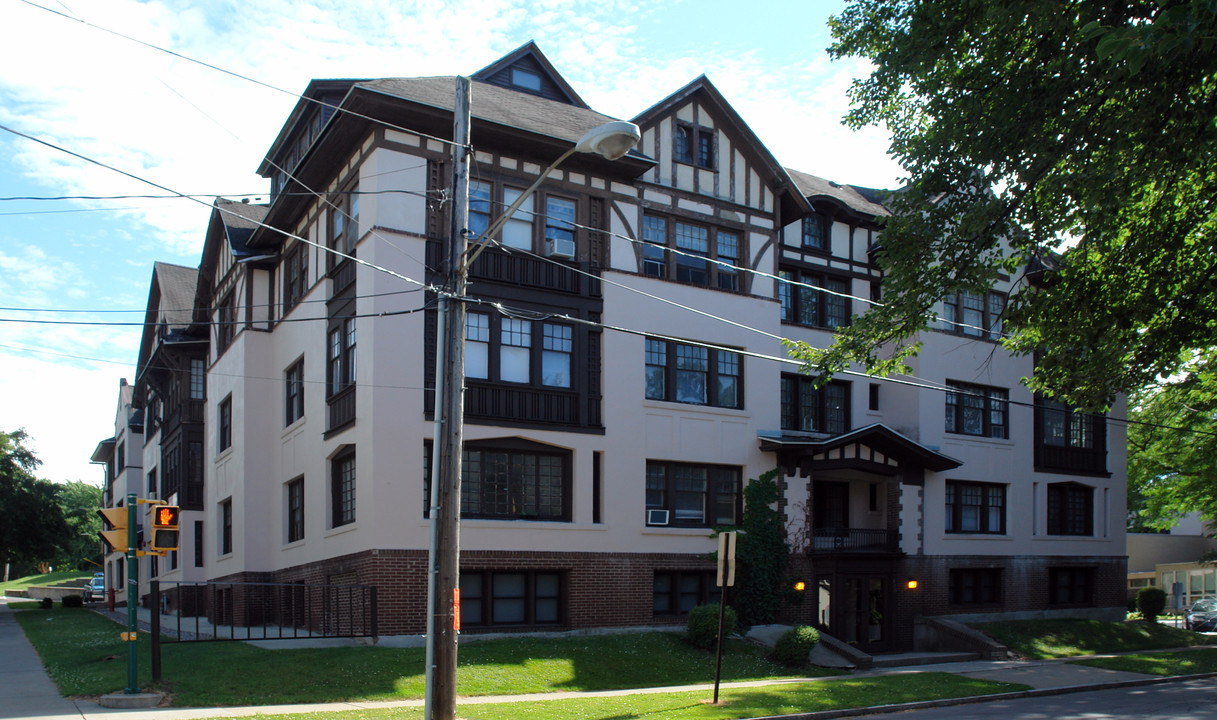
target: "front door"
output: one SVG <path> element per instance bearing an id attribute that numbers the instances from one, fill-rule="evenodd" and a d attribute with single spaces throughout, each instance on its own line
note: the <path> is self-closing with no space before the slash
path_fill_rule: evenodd
<path id="1" fill-rule="evenodd" d="M 888 608 L 890 581 L 886 576 L 874 575 L 839 575 L 834 578 L 822 577 L 819 581 L 821 621 L 827 620 L 828 632 L 839 640 L 853 645 L 864 652 L 871 653 L 890 649 L 890 624 Z"/>

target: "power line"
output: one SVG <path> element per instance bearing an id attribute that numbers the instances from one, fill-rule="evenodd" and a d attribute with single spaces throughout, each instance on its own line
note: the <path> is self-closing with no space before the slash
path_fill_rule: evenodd
<path id="1" fill-rule="evenodd" d="M 331 108 L 336 112 L 350 115 L 448 145 L 460 145 L 452 140 L 425 134 L 416 130 L 408 129 L 329 103 L 302 95 L 279 87 L 206 62 L 96 24 L 64 13 L 28 0 L 19 0 L 28 5 L 66 19 L 180 59 L 280 93 L 324 107 Z"/>
<path id="2" fill-rule="evenodd" d="M 165 191 L 193 201 L 220 212 L 235 216 L 242 220 L 270 230 L 332 254 L 375 269 L 424 288 L 441 292 L 441 288 L 433 288 L 427 284 L 396 272 L 289 232 L 239 214 L 218 204 L 213 205 L 179 193 L 163 185 L 62 147 L 1 124 L 0 129 L 71 156 Z"/>

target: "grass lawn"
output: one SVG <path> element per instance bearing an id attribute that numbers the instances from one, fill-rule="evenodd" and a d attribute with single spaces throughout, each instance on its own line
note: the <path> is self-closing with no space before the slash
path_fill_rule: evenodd
<path id="1" fill-rule="evenodd" d="M 93 571 L 66 571 L 23 577 L 0 584 L 0 595 L 9 590 L 24 590 L 31 586 L 45 586 L 66 584 L 73 581 L 83 581 L 92 577 Z"/>
<path id="2" fill-rule="evenodd" d="M 1074 661 L 1076 664 L 1161 676 L 1173 676 L 1217 672 L 1217 648 L 1203 648 L 1167 653 L 1160 653 L 1129 655 L 1109 658 L 1098 658 Z"/>
<path id="3" fill-rule="evenodd" d="M 966 678 L 945 673 L 922 673 L 906 675 L 873 677 L 861 680 L 843 678 L 756 688 L 722 689 L 719 706 L 710 705 L 711 691 L 558 699 L 538 702 L 479 704 L 458 703 L 458 716 L 464 720 L 616 720 L 651 717 L 667 720 L 722 720 L 830 710 L 925 700 L 986 695 L 1026 689 L 1022 686 Z M 343 712 L 305 713 L 277 716 L 278 720 L 412 720 L 423 717 L 423 708 L 386 708 Z"/>
<path id="4" fill-rule="evenodd" d="M 395 649 L 374 647 L 268 650 L 236 642 L 162 644 L 163 683 L 157 688 L 150 683 L 150 644 L 145 634 L 139 645 L 140 685 L 168 692 L 177 706 L 251 705 L 312 702 L 422 698 L 424 692 L 423 649 Z M 713 682 L 714 655 L 691 648 L 678 635 L 659 632 L 556 639 L 519 638 L 487 640 L 462 645 L 459 655 L 458 685 L 461 696 L 612 689 Z M 66 696 L 100 695 L 126 686 L 126 647 L 119 637 L 122 626 L 85 609 L 57 609 L 17 611 L 16 616 L 55 682 Z M 814 675 L 833 675 L 839 672 L 808 667 L 796 673 L 767 661 L 765 649 L 743 643 L 731 643 L 723 658 L 723 681 Z"/>
<path id="5" fill-rule="evenodd" d="M 1139 622 L 1105 622 L 1094 620 L 1063 619 L 1001 622 L 974 624 L 975 628 L 989 635 L 1024 657 L 1035 659 L 1174 648 L 1213 644 L 1217 639 L 1198 633 L 1157 624 Z"/>

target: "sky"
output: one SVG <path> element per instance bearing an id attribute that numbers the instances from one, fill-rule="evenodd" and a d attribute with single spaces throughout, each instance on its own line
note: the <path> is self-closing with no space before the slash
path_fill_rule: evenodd
<path id="1" fill-rule="evenodd" d="M 25 429 L 45 480 L 103 482 L 102 470 L 88 461 L 98 442 L 113 436 L 120 379 L 133 382 L 141 328 L 154 261 L 198 266 L 211 200 L 216 196 L 266 198 L 270 187 L 255 170 L 310 78 L 470 75 L 532 39 L 592 109 L 627 120 L 705 73 L 783 165 L 836 181 L 872 187 L 894 187 L 902 173 L 886 152 L 890 139 L 877 127 L 853 132 L 840 123 L 849 106 L 847 88 L 869 69 L 861 60 L 830 61 L 828 19 L 845 7 L 839 0 L 776 0 L 744 6 L 736 0 L 424 0 L 372 3 L 365 0 L 141 0 L 0 0 L 7 35 L 0 45 L 0 150 L 0 432 Z M 164 195 L 165 191 L 15 134 L 23 133 L 201 201 L 113 196 Z"/>

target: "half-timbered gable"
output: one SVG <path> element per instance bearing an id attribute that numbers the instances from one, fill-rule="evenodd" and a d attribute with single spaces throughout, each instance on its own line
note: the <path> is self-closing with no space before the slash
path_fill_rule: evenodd
<path id="1" fill-rule="evenodd" d="M 639 149 L 657 160 L 655 167 L 641 178 L 642 200 L 631 252 L 614 255 L 614 268 L 659 278 L 735 292 L 770 295 L 772 284 L 745 271 L 758 268 L 770 274 L 774 238 L 780 226 L 804 215 L 810 208 L 784 169 L 709 80 L 704 75 L 633 119 L 643 131 Z"/>

